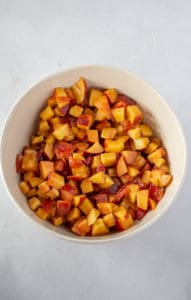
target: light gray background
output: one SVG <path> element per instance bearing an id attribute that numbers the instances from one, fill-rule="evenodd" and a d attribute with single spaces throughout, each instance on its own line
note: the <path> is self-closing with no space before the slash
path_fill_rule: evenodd
<path id="1" fill-rule="evenodd" d="M 107 64 L 128 69 L 151 83 L 164 97 L 177 115 L 183 127 L 188 143 L 188 147 L 190 151 L 191 85 L 191 2 L 186 0 L 178 1 L 153 0 L 138 1 L 112 0 L 76 1 L 72 0 L 64 1 L 47 1 L 37 0 L 30 1 L 0 0 L 0 125 L 2 126 L 8 113 L 18 96 L 33 83 L 50 73 L 76 65 L 89 64 Z M 43 300 L 62 299 L 77 300 L 127 299 L 158 300 L 162 299 L 175 300 L 191 300 L 191 204 L 189 175 L 184 184 L 173 206 L 163 218 L 146 231 L 131 239 L 104 245 L 82 246 L 59 240 L 40 230 L 20 213 L 11 202 L 1 183 L 0 191 L 0 300 Z"/>

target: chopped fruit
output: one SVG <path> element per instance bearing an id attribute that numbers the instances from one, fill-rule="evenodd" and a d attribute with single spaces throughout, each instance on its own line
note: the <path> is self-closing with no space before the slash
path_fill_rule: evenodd
<path id="1" fill-rule="evenodd" d="M 67 94 L 65 90 L 63 89 L 65 88 L 60 87 L 56 87 L 54 90 L 53 94 L 54 98 L 65 97 L 67 97 Z"/>
<path id="2" fill-rule="evenodd" d="M 105 182 L 101 184 L 100 185 L 101 188 L 104 189 L 108 188 L 114 184 L 114 182 L 109 175 L 106 174 L 105 177 Z"/>
<path id="3" fill-rule="evenodd" d="M 109 89 L 105 91 L 104 92 L 104 93 L 108 98 L 111 104 L 115 103 L 117 99 L 117 93 L 116 89 L 112 88 L 113 89 Z"/>
<path id="4" fill-rule="evenodd" d="M 105 152 L 113 152 L 120 153 L 124 148 L 125 147 L 123 142 L 120 142 L 112 140 L 105 140 L 104 143 Z"/>
<path id="5" fill-rule="evenodd" d="M 137 193 L 139 189 L 139 185 L 137 184 L 131 184 L 127 185 L 127 195 L 129 199 L 131 202 L 131 203 L 135 203 L 137 197 Z"/>
<path id="6" fill-rule="evenodd" d="M 109 153 L 105 153 L 101 154 L 101 162 L 105 167 L 109 167 L 113 165 L 117 162 L 117 157 L 115 152 L 111 152 Z"/>
<path id="7" fill-rule="evenodd" d="M 165 156 L 166 154 L 166 152 L 164 148 L 162 147 L 159 148 L 150 154 L 149 154 L 147 158 L 148 158 L 148 160 L 152 163 L 154 163 L 154 160 L 157 158 L 161 158 Z"/>
<path id="8" fill-rule="evenodd" d="M 157 204 L 157 202 L 150 198 L 149 197 L 148 203 L 151 210 L 154 210 L 156 208 Z"/>
<path id="9" fill-rule="evenodd" d="M 97 203 L 97 206 L 101 214 L 105 215 L 112 212 L 112 203 L 106 202 L 101 202 Z"/>
<path id="10" fill-rule="evenodd" d="M 37 211 L 36 210 L 36 215 L 43 220 L 46 220 L 47 219 L 49 215 L 43 208 L 39 207 Z"/>
<path id="11" fill-rule="evenodd" d="M 89 179 L 85 179 L 81 181 L 80 187 L 82 191 L 82 193 L 85 193 L 83 194 L 93 192 L 93 187 L 92 183 Z"/>
<path id="12" fill-rule="evenodd" d="M 126 163 L 129 164 L 133 164 L 137 156 L 137 152 L 135 151 L 124 150 L 123 152 L 122 150 L 122 155 L 124 158 Z"/>
<path id="13" fill-rule="evenodd" d="M 147 137 L 151 137 L 153 135 L 153 131 L 152 130 L 149 126 L 145 124 L 141 124 L 140 127 L 142 135 Z"/>
<path id="14" fill-rule="evenodd" d="M 54 172 L 54 163 L 51 161 L 40 161 L 39 165 L 40 173 L 41 177 L 44 179 L 46 179 L 50 173 Z"/>
<path id="15" fill-rule="evenodd" d="M 81 203 L 79 206 L 80 210 L 86 215 L 88 215 L 93 207 L 94 207 L 92 202 L 87 198 L 85 198 Z"/>
<path id="16" fill-rule="evenodd" d="M 29 180 L 29 184 L 30 182 L 31 187 L 35 187 L 39 185 L 39 184 L 44 180 L 38 177 L 31 177 Z"/>
<path id="17" fill-rule="evenodd" d="M 136 169 L 136 168 L 129 166 L 128 167 L 128 174 L 129 176 L 134 177 L 138 175 L 140 173 L 139 170 Z"/>
<path id="18" fill-rule="evenodd" d="M 56 124 L 54 125 L 54 129 L 53 134 L 56 139 L 60 141 L 63 140 L 63 139 L 71 134 L 71 132 L 68 124 L 67 123 L 65 124 Z"/>
<path id="19" fill-rule="evenodd" d="M 99 171 L 101 172 L 96 173 L 89 178 L 89 179 L 92 183 L 103 184 L 105 182 L 105 178 L 106 176 L 104 172 L 103 171 Z"/>
<path id="20" fill-rule="evenodd" d="M 86 115 L 84 114 L 80 116 L 79 116 L 77 120 L 77 126 L 78 128 L 83 130 L 87 130 L 92 126 L 93 122 L 93 116 L 91 115 L 86 114 Z"/>
<path id="21" fill-rule="evenodd" d="M 92 208 L 87 217 L 88 225 L 91 225 L 89 226 L 93 225 L 99 216 L 100 215 L 100 211 L 98 209 L 94 208 Z"/>
<path id="22" fill-rule="evenodd" d="M 54 112 L 52 108 L 49 106 L 47 106 L 41 113 L 40 115 L 41 119 L 45 121 L 50 119 L 54 116 Z"/>
<path id="23" fill-rule="evenodd" d="M 99 218 L 99 220 L 98 218 L 92 226 L 92 236 L 95 236 L 107 234 L 109 233 L 109 229 L 104 222 L 102 218 Z"/>
<path id="24" fill-rule="evenodd" d="M 73 116 L 74 117 L 80 117 L 78 116 L 82 115 L 83 109 L 84 108 L 78 105 L 74 105 L 70 108 L 69 113 L 69 114 Z"/>
<path id="25" fill-rule="evenodd" d="M 23 157 L 22 159 L 22 163 L 21 167 L 23 171 L 36 171 L 38 170 L 37 153 L 35 150 L 27 150 L 27 152 L 25 152 Z"/>
<path id="26" fill-rule="evenodd" d="M 54 188 L 59 189 L 63 187 L 65 183 L 64 177 L 54 172 L 53 172 L 49 175 L 48 180 L 48 185 Z"/>
<path id="27" fill-rule="evenodd" d="M 64 216 L 68 214 L 70 210 L 72 202 L 71 204 L 71 201 L 63 200 L 57 200 L 56 205 L 56 215 L 60 217 L 60 216 Z"/>
<path id="28" fill-rule="evenodd" d="M 138 106 L 136 105 L 131 105 L 126 107 L 126 111 L 127 117 L 131 124 L 135 124 L 140 123 L 140 122 L 142 119 L 143 118 L 142 113 Z"/>
<path id="29" fill-rule="evenodd" d="M 81 217 L 81 218 L 77 220 L 75 224 L 72 226 L 72 230 L 75 234 L 83 236 L 87 234 L 91 229 L 91 228 L 88 224 L 87 218 Z"/>
<path id="30" fill-rule="evenodd" d="M 49 160 L 52 160 L 54 156 L 54 145 L 49 143 L 46 143 L 43 152 L 44 150 L 44 153 Z"/>
<path id="31" fill-rule="evenodd" d="M 115 226 L 115 219 L 112 213 L 108 213 L 110 214 L 106 214 L 103 218 L 103 220 L 107 227 L 110 227 Z"/>
<path id="32" fill-rule="evenodd" d="M 139 139 L 141 136 L 141 129 L 138 127 L 136 127 L 136 128 L 128 130 L 128 134 L 130 138 L 135 139 Z"/>
<path id="33" fill-rule="evenodd" d="M 41 205 L 41 201 L 36 197 L 33 197 L 29 199 L 28 202 L 29 207 L 33 210 L 37 210 L 37 207 L 38 209 Z"/>
<path id="34" fill-rule="evenodd" d="M 108 97 L 104 95 L 100 97 L 98 101 L 95 102 L 95 105 L 96 107 L 99 111 L 104 117 L 104 119 L 110 120 L 112 116 L 110 107 L 109 102 L 107 98 Z"/>
<path id="35" fill-rule="evenodd" d="M 119 160 L 118 161 L 116 166 L 116 170 L 117 174 L 119 177 L 127 173 L 128 172 L 128 168 L 127 167 L 124 159 L 123 156 L 120 156 Z"/>
<path id="36" fill-rule="evenodd" d="M 72 222 L 80 218 L 81 216 L 81 212 L 79 208 L 75 207 L 74 209 L 73 207 L 67 215 L 67 220 L 68 222 Z"/>
<path id="37" fill-rule="evenodd" d="M 115 128 L 111 128 L 111 127 L 109 128 L 104 128 L 101 133 L 101 138 L 106 139 L 114 139 L 116 135 L 117 131 L 117 129 Z"/>
<path id="38" fill-rule="evenodd" d="M 95 89 L 91 89 L 89 99 L 89 106 L 95 106 L 95 104 L 102 95 L 103 97 L 103 92 L 99 90 Z"/>
<path id="39" fill-rule="evenodd" d="M 82 78 L 80 78 L 72 87 L 72 92 L 75 98 L 77 103 L 80 104 L 82 104 L 86 98 L 87 90 L 87 86 L 85 80 Z"/>
<path id="40" fill-rule="evenodd" d="M 104 149 L 100 143 L 99 142 L 95 142 L 91 147 L 86 150 L 87 153 L 94 154 L 98 154 L 103 152 L 104 150 Z"/>
<path id="41" fill-rule="evenodd" d="M 137 206 L 142 209 L 145 210 L 147 210 L 148 206 L 149 192 L 149 190 L 147 189 L 145 190 L 141 190 L 137 192 Z"/>
<path id="42" fill-rule="evenodd" d="M 98 132 L 99 131 L 95 130 L 91 129 L 93 130 L 87 130 L 87 138 L 90 143 L 94 143 L 99 142 L 99 137 Z"/>
<path id="43" fill-rule="evenodd" d="M 147 148 L 148 145 L 150 141 L 149 138 L 145 137 L 142 137 L 134 140 L 134 145 L 136 150 L 145 150 L 143 149 Z"/>
<path id="44" fill-rule="evenodd" d="M 24 194 L 28 194 L 26 193 L 29 192 L 30 188 L 30 186 L 27 182 L 23 181 L 21 181 L 19 185 L 19 186 L 21 190 Z"/>
<path id="45" fill-rule="evenodd" d="M 123 107 L 119 107 L 121 108 L 114 108 L 111 110 L 113 118 L 114 118 L 116 122 L 123 122 L 125 119 L 125 108 Z"/>
<path id="46" fill-rule="evenodd" d="M 54 226 L 59 226 L 66 222 L 65 218 L 63 217 L 52 217 L 52 222 Z"/>
<path id="47" fill-rule="evenodd" d="M 19 188 L 26 197 L 29 207 L 43 220 L 47 220 L 55 226 L 65 225 L 74 233 L 81 236 L 95 236 L 107 234 L 113 232 L 125 230 L 132 226 L 134 221 L 138 222 L 145 216 L 147 212 L 156 208 L 172 178 L 169 167 L 167 153 L 161 141 L 155 136 L 152 128 L 147 124 L 143 122 L 143 114 L 136 101 L 128 96 L 119 93 L 114 88 L 108 89 L 93 88 L 87 91 L 86 81 L 81 77 L 72 87 L 56 87 L 47 100 L 44 108 L 40 113 L 39 123 L 29 140 L 29 146 L 24 147 L 22 153 L 16 156 L 16 170 L 20 175 Z"/>

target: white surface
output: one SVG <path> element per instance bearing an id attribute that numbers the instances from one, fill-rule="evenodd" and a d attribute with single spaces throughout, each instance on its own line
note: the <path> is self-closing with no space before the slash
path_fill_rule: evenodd
<path id="1" fill-rule="evenodd" d="M 0 99 L 1 125 L 15 100 L 29 85 L 51 72 L 79 64 L 107 64 L 126 68 L 148 81 L 155 87 L 168 102 L 179 118 L 184 129 L 188 142 L 188 150 L 191 150 L 190 126 L 191 96 L 190 84 L 191 72 L 191 21 L 190 17 L 191 1 L 156 1 L 129 1 L 70 1 L 18 1 L 0 0 L 0 81 L 1 101 Z M 151 299 L 186 300 L 191 298 L 191 252 L 190 181 L 190 166 L 186 180 L 175 203 L 169 211 L 161 220 L 146 231 L 132 239 L 117 242 L 113 245 L 85 246 L 68 243 L 53 237 L 41 231 L 25 218 L 15 208 L 1 184 L 0 193 L 0 300 L 63 299 L 113 299 Z"/>
<path id="2" fill-rule="evenodd" d="M 56 235 L 73 241 L 91 243 L 109 241 L 132 236 L 145 229 L 151 224 L 157 221 L 172 204 L 184 178 L 186 163 L 186 151 L 185 140 L 181 129 L 174 115 L 166 103 L 155 90 L 145 82 L 124 70 L 111 67 L 95 66 L 83 66 L 69 69 L 65 71 L 61 71 L 47 77 L 36 84 L 27 91 L 17 100 L 16 104 L 11 111 L 2 134 L 1 147 L 1 164 L 4 181 L 13 200 L 25 215 L 34 220 L 37 224 L 42 226 Z M 80 76 L 84 77 L 87 81 L 88 88 L 91 86 L 98 86 L 106 89 L 115 86 L 119 92 L 128 95 L 137 101 L 141 107 L 148 123 L 152 126 L 162 140 L 165 146 L 168 150 L 168 155 L 169 163 L 173 180 L 165 193 L 163 200 L 159 203 L 154 211 L 151 211 L 139 222 L 126 231 L 121 232 L 99 237 L 80 237 L 75 235 L 62 226 L 57 228 L 48 222 L 42 222 L 31 210 L 27 204 L 25 195 L 19 189 L 18 184 L 20 180 L 20 176 L 15 174 L 15 156 L 22 151 L 23 146 L 28 144 L 29 137 L 33 134 L 34 124 L 44 104 L 44 100 L 50 96 L 54 88 L 58 86 L 62 86 L 66 87 L 70 86 L 80 78 Z M 182 150 L 182 161 L 178 158 Z M 177 145 L 175 146 L 174 140 L 176 140 Z"/>

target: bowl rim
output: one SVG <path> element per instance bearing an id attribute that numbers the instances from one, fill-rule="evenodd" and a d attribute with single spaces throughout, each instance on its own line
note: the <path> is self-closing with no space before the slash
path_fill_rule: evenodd
<path id="1" fill-rule="evenodd" d="M 94 244 L 107 243 L 118 240 L 126 238 L 126 239 L 136 235 L 149 228 L 153 224 L 159 220 L 167 211 L 174 202 L 178 195 L 180 191 L 184 181 L 187 173 L 188 163 L 188 152 L 185 135 L 182 127 L 174 112 L 169 105 L 154 87 L 152 87 L 149 83 L 138 76 L 131 72 L 126 69 L 104 65 L 89 64 L 85 65 L 81 65 L 72 67 L 65 69 L 60 70 L 56 72 L 52 72 L 48 75 L 39 80 L 37 80 L 26 88 L 24 92 L 19 95 L 13 105 L 5 119 L 4 123 L 1 129 L 0 138 L 0 173 L 3 184 L 7 193 L 14 204 L 28 220 L 30 220 L 35 224 L 47 232 L 51 235 L 59 238 L 60 239 L 67 240 L 71 242 L 83 244 Z M 177 189 L 172 201 L 167 204 L 159 213 L 148 222 L 144 224 L 132 232 L 128 232 L 128 230 L 123 231 L 114 235 L 109 235 L 98 237 L 93 237 L 68 236 L 64 234 L 54 231 L 50 228 L 46 227 L 43 222 L 39 222 L 35 219 L 30 217 L 17 203 L 14 198 L 7 185 L 4 173 L 2 160 L 3 146 L 5 142 L 5 134 L 8 127 L 8 124 L 12 117 L 12 115 L 19 104 L 20 100 L 27 95 L 30 90 L 39 86 L 44 82 L 52 79 L 56 76 L 69 72 L 82 69 L 86 68 L 85 69 L 89 68 L 106 69 L 109 71 L 118 72 L 123 72 L 127 74 L 133 78 L 143 83 L 157 95 L 163 103 L 165 105 L 166 105 L 182 137 L 184 149 L 184 153 L 183 172 Z"/>

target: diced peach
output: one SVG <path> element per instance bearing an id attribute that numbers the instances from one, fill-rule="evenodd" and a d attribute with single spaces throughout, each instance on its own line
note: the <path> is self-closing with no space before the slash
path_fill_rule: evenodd
<path id="1" fill-rule="evenodd" d="M 101 184 L 100 185 L 101 188 L 104 189 L 109 188 L 112 184 L 113 186 L 114 182 L 110 176 L 106 174 L 105 177 L 105 182 Z"/>
<path id="2" fill-rule="evenodd" d="M 137 195 L 137 193 L 139 189 L 139 185 L 137 184 L 131 184 L 127 185 L 127 193 L 128 197 L 131 202 L 131 203 L 135 203 Z"/>
<path id="3" fill-rule="evenodd" d="M 84 165 L 75 168 L 71 168 L 72 172 L 72 174 L 80 179 L 88 178 L 90 174 L 90 172 L 89 167 L 83 164 Z"/>
<path id="4" fill-rule="evenodd" d="M 86 197 L 81 203 L 79 206 L 80 210 L 86 215 L 88 215 L 90 212 L 93 207 L 94 209 L 94 206 L 92 202 Z"/>
<path id="5" fill-rule="evenodd" d="M 105 152 L 114 152 L 119 153 L 123 150 L 125 146 L 124 147 L 124 143 L 113 140 L 105 140 L 104 143 Z"/>
<path id="6" fill-rule="evenodd" d="M 114 108 L 111 110 L 113 118 L 114 118 L 116 122 L 123 122 L 125 119 L 125 109 L 124 107 L 120 107 L 118 108 Z"/>
<path id="7" fill-rule="evenodd" d="M 100 143 L 98 142 L 96 142 L 86 150 L 87 153 L 94 154 L 98 154 L 103 152 L 104 150 L 104 149 Z"/>
<path id="8" fill-rule="evenodd" d="M 98 131 L 93 129 L 89 130 L 87 130 L 87 138 L 90 143 L 94 143 L 99 142 L 99 138 Z"/>
<path id="9" fill-rule="evenodd" d="M 150 154 L 154 152 L 160 145 L 160 141 L 157 139 L 153 139 L 152 141 L 144 151 L 146 154 Z"/>
<path id="10" fill-rule="evenodd" d="M 82 194 L 80 195 L 76 195 L 73 200 L 74 206 L 77 207 L 83 202 L 86 197 L 86 195 Z"/>
<path id="11" fill-rule="evenodd" d="M 31 139 L 31 144 L 33 145 L 41 143 L 44 141 L 44 136 L 40 135 L 41 136 L 32 136 Z"/>
<path id="12" fill-rule="evenodd" d="M 103 121 L 105 119 L 105 115 L 101 112 L 98 110 L 97 109 L 95 116 L 95 121 Z"/>
<path id="13" fill-rule="evenodd" d="M 47 106 L 40 114 L 41 119 L 45 121 L 50 119 L 54 116 L 54 112 L 52 108 L 49 106 Z"/>
<path id="14" fill-rule="evenodd" d="M 45 141 L 46 143 L 50 144 L 54 144 L 56 140 L 54 136 L 51 134 L 49 135 L 48 135 Z"/>
<path id="15" fill-rule="evenodd" d="M 117 160 L 117 157 L 115 152 L 111 152 L 109 153 L 105 153 L 101 154 L 101 162 L 105 167 L 109 167 L 115 164 Z"/>
<path id="16" fill-rule="evenodd" d="M 80 115 L 77 120 L 77 126 L 79 129 L 86 130 L 90 129 L 91 125 L 92 127 L 93 121 L 93 116 L 91 115 L 86 114 L 86 115 L 84 114 L 82 115 Z"/>
<path id="17" fill-rule="evenodd" d="M 128 169 L 124 160 L 123 156 L 120 156 L 119 160 L 118 161 L 116 166 L 116 170 L 117 174 L 119 177 L 127 173 L 128 171 Z"/>
<path id="18" fill-rule="evenodd" d="M 36 210 L 39 206 L 40 208 L 41 202 L 37 197 L 33 197 L 29 199 L 28 202 L 29 207 L 33 210 Z"/>
<path id="19" fill-rule="evenodd" d="M 81 181 L 80 187 L 82 191 L 82 193 L 86 194 L 87 193 L 93 192 L 93 187 L 92 183 L 89 179 L 85 179 Z"/>
<path id="20" fill-rule="evenodd" d="M 140 137 L 142 138 L 134 139 L 134 145 L 136 150 L 142 150 L 146 149 L 150 141 L 149 138 L 145 137 Z"/>
<path id="21" fill-rule="evenodd" d="M 60 172 L 64 171 L 65 165 L 66 165 L 65 161 L 61 160 L 56 160 L 54 163 L 54 168 L 55 172 Z"/>
<path id="22" fill-rule="evenodd" d="M 60 217 L 60 216 L 64 216 L 68 214 L 70 210 L 72 202 L 71 204 L 71 201 L 63 200 L 57 200 L 56 205 L 56 215 Z"/>
<path id="23" fill-rule="evenodd" d="M 89 99 L 89 106 L 93 106 L 94 107 L 96 102 L 97 102 L 99 98 L 103 95 L 103 92 L 97 89 L 91 89 Z"/>
<path id="24" fill-rule="evenodd" d="M 82 113 L 86 114 L 91 115 L 94 117 L 95 117 L 95 112 L 91 109 L 89 107 L 85 107 L 84 112 Z"/>
<path id="25" fill-rule="evenodd" d="M 153 210 L 156 208 L 157 204 L 157 202 L 150 198 L 149 199 L 148 201 L 149 207 L 152 211 Z"/>
<path id="26" fill-rule="evenodd" d="M 160 179 L 160 185 L 161 187 L 165 187 L 169 185 L 172 180 L 172 176 L 169 174 L 164 174 Z"/>
<path id="27" fill-rule="evenodd" d="M 72 92 L 75 98 L 77 103 L 80 104 L 82 104 L 86 98 L 87 90 L 87 86 L 85 81 L 84 78 L 80 78 L 72 87 Z"/>
<path id="28" fill-rule="evenodd" d="M 37 211 L 36 210 L 36 215 L 43 220 L 46 220 L 47 219 L 49 215 L 43 208 L 39 207 Z"/>
<path id="29" fill-rule="evenodd" d="M 54 199 L 58 197 L 59 197 L 60 194 L 58 190 L 59 189 L 53 188 L 51 189 L 46 193 L 47 197 L 48 197 L 53 200 Z"/>
<path id="30" fill-rule="evenodd" d="M 134 166 L 138 169 L 140 170 L 146 163 L 146 159 L 139 153 L 137 153 L 137 155 L 133 163 L 133 167 Z"/>
<path id="31" fill-rule="evenodd" d="M 150 173 L 150 182 L 157 186 L 160 186 L 161 184 L 161 179 L 164 174 L 164 171 L 159 169 L 160 170 L 152 170 Z"/>
<path id="32" fill-rule="evenodd" d="M 93 157 L 91 165 L 91 169 L 96 169 L 100 164 L 101 166 L 101 156 L 100 155 L 97 155 L 93 156 Z"/>
<path id="33" fill-rule="evenodd" d="M 141 136 L 141 129 L 138 127 L 128 130 L 128 134 L 130 138 L 135 139 L 139 139 Z"/>
<path id="34" fill-rule="evenodd" d="M 153 135 L 153 131 L 152 130 L 149 126 L 145 124 L 141 124 L 140 127 L 142 135 L 147 137 L 151 137 Z"/>
<path id="35" fill-rule="evenodd" d="M 56 87 L 54 90 L 53 94 L 54 98 L 63 97 L 67 97 L 67 94 L 65 90 L 63 89 L 65 88 L 60 87 Z"/>
<path id="36" fill-rule="evenodd" d="M 112 116 L 110 107 L 109 102 L 107 98 L 108 97 L 104 95 L 100 97 L 98 101 L 95 102 L 95 105 L 96 107 L 104 117 L 104 118 L 108 120 L 111 119 Z"/>
<path id="37" fill-rule="evenodd" d="M 103 218 L 103 220 L 107 227 L 113 227 L 115 224 L 115 219 L 112 213 L 108 213 L 110 214 L 106 214 Z"/>
<path id="38" fill-rule="evenodd" d="M 43 180 L 42 178 L 36 177 L 31 177 L 30 179 L 29 177 L 29 182 L 32 187 L 35 187 L 39 185 Z"/>
<path id="39" fill-rule="evenodd" d="M 50 189 L 49 185 L 48 185 L 47 181 L 42 181 L 44 182 L 40 183 L 38 187 L 40 194 L 44 194 L 48 192 Z"/>
<path id="40" fill-rule="evenodd" d="M 92 208 L 87 217 L 88 225 L 90 225 L 90 226 L 95 223 L 95 222 L 99 216 L 100 215 L 100 211 L 98 209 L 94 208 Z"/>
<path id="41" fill-rule="evenodd" d="M 87 218 L 83 217 L 81 217 L 81 218 L 76 221 L 76 222 L 72 227 L 72 231 L 76 234 L 82 236 L 86 235 L 90 230 L 91 228 L 88 224 Z"/>
<path id="42" fill-rule="evenodd" d="M 147 185 L 148 184 L 150 183 L 150 178 L 151 174 L 149 170 L 145 170 L 143 174 L 141 179 L 143 183 Z"/>
<path id="43" fill-rule="evenodd" d="M 127 209 L 123 206 L 118 207 L 120 206 L 116 207 L 113 211 L 114 216 L 119 219 L 124 218 L 125 217 L 127 213 Z"/>
<path id="44" fill-rule="evenodd" d="M 55 100 L 57 105 L 59 109 L 62 108 L 64 109 L 59 110 L 65 115 L 66 115 L 72 102 L 72 98 L 65 96 L 67 97 L 59 97 L 55 99 L 57 100 Z"/>
<path id="45" fill-rule="evenodd" d="M 122 124 L 118 124 L 116 127 L 117 131 L 118 138 L 119 137 L 124 134 L 124 129 Z M 129 139 L 129 138 L 127 135 L 128 139 Z"/>
<path id="46" fill-rule="evenodd" d="M 52 160 L 54 156 L 54 145 L 49 143 L 46 143 L 44 147 L 44 153 L 49 160 Z"/>
<path id="47" fill-rule="evenodd" d="M 40 120 L 38 127 L 38 134 L 40 135 L 47 136 L 48 133 L 50 129 L 50 127 L 47 121 L 43 120 Z"/>
<path id="48" fill-rule="evenodd" d="M 40 161 L 39 166 L 40 170 L 40 174 L 43 179 L 46 179 L 51 172 L 54 172 L 54 163 L 51 161 Z"/>
<path id="49" fill-rule="evenodd" d="M 112 212 L 112 203 L 108 202 L 101 202 L 97 203 L 97 206 L 101 214 L 105 215 Z"/>
<path id="50" fill-rule="evenodd" d="M 142 209 L 145 210 L 149 209 L 148 208 L 149 191 L 148 189 L 147 189 L 143 190 L 141 190 L 137 192 L 137 206 Z"/>
<path id="51" fill-rule="evenodd" d="M 57 159 L 61 159 L 65 158 L 69 159 L 67 158 L 72 154 L 76 147 L 73 144 L 62 141 L 60 142 L 56 142 L 54 148 L 55 146 L 55 154 Z"/>
<path id="52" fill-rule="evenodd" d="M 56 124 L 54 125 L 54 129 L 53 134 L 56 139 L 60 141 L 64 139 L 66 137 L 70 135 L 71 133 L 69 126 L 66 122 L 65 124 Z"/>
<path id="53" fill-rule="evenodd" d="M 147 156 L 149 157 L 147 157 L 150 162 L 153 163 L 153 159 L 155 160 L 157 158 L 161 158 L 165 156 L 166 154 L 166 152 L 164 148 L 162 147 L 159 148 L 150 154 Z"/>
<path id="54" fill-rule="evenodd" d="M 138 175 L 140 173 L 139 170 L 138 170 L 135 168 L 131 166 L 128 166 L 128 175 L 132 177 L 134 177 Z"/>
<path id="55" fill-rule="evenodd" d="M 66 221 L 65 217 L 52 217 L 52 219 L 51 220 L 54 226 L 60 226 L 66 222 Z"/>
<path id="56" fill-rule="evenodd" d="M 72 201 L 74 197 L 74 195 L 68 191 L 62 188 L 60 191 L 60 195 L 62 200 Z"/>
<path id="57" fill-rule="evenodd" d="M 30 185 L 25 181 L 21 181 L 19 185 L 19 186 L 21 190 L 24 194 L 28 194 L 26 193 L 29 192 L 30 188 Z"/>
<path id="58" fill-rule="evenodd" d="M 54 98 L 53 97 L 49 97 L 51 98 L 48 98 L 47 102 L 48 106 L 50 106 L 54 108 L 56 106 L 56 102 Z"/>
<path id="59" fill-rule="evenodd" d="M 113 89 L 109 89 L 105 91 L 104 90 L 104 95 L 105 93 L 108 98 L 111 104 L 115 103 L 117 99 L 117 93 L 116 89 L 112 88 Z"/>
<path id="60" fill-rule="evenodd" d="M 82 115 L 83 109 L 84 108 L 78 105 L 74 105 L 70 108 L 69 113 L 69 114 L 75 117 L 80 117 L 78 116 Z"/>
<path id="61" fill-rule="evenodd" d="M 127 117 L 131 124 L 135 124 L 139 123 L 142 119 L 143 118 L 142 113 L 138 106 L 136 105 L 131 105 L 126 107 L 126 111 Z"/>
<path id="62" fill-rule="evenodd" d="M 27 198 L 29 198 L 33 197 L 37 195 L 37 188 L 33 188 L 29 190 L 26 194 Z"/>
<path id="63" fill-rule="evenodd" d="M 22 170 L 27 171 L 36 171 L 38 170 L 37 155 L 36 157 L 37 153 L 35 150 L 27 150 L 29 151 L 25 152 L 22 160 L 22 167 L 21 165 Z"/>
<path id="64" fill-rule="evenodd" d="M 152 158 L 152 164 L 153 162 L 155 166 L 159 168 L 166 164 L 166 160 L 164 158 L 160 157 L 155 157 L 157 158 Z"/>
<path id="65" fill-rule="evenodd" d="M 103 171 L 99 171 L 101 172 L 96 173 L 89 178 L 89 179 L 92 183 L 103 184 L 105 182 L 105 178 L 106 176 L 104 172 Z"/>
<path id="66" fill-rule="evenodd" d="M 65 183 L 64 177 L 54 172 L 53 172 L 49 175 L 48 180 L 48 185 L 54 188 L 59 189 L 63 187 Z"/>
<path id="67" fill-rule="evenodd" d="M 63 114 L 62 111 L 57 107 L 55 108 L 54 109 L 54 114 L 55 116 L 56 117 L 59 118 L 59 122 L 56 122 L 56 119 L 55 117 L 55 121 L 54 119 L 53 121 L 54 125 L 56 123 L 60 123 L 60 118 L 59 117 L 64 117 L 66 115 L 65 112 Z M 69 107 L 70 106 L 67 106 L 67 110 Z M 50 120 L 51 122 L 52 124 L 52 119 Z"/>
<path id="68" fill-rule="evenodd" d="M 85 139 L 86 135 L 86 131 L 85 130 L 81 130 L 79 128 L 75 135 L 78 140 L 83 141 Z"/>
<path id="69" fill-rule="evenodd" d="M 111 127 L 111 124 L 106 120 L 102 120 L 104 121 L 97 122 L 99 123 L 95 125 L 97 126 L 95 126 L 99 133 L 100 132 L 101 132 L 103 128 L 107 128 Z"/>
<path id="70" fill-rule="evenodd" d="M 102 218 L 99 218 L 99 220 L 98 218 L 92 226 L 92 236 L 95 236 L 107 234 L 109 233 L 109 229 L 108 228 L 104 222 Z"/>
<path id="71" fill-rule="evenodd" d="M 135 151 L 124 150 L 123 152 L 122 150 L 122 155 L 124 158 L 127 164 L 133 164 L 137 156 L 137 152 Z"/>
<path id="72" fill-rule="evenodd" d="M 74 209 L 73 207 L 67 215 L 67 220 L 68 222 L 72 222 L 80 218 L 81 214 L 81 212 L 79 208 L 75 207 Z"/>
<path id="73" fill-rule="evenodd" d="M 131 214 L 127 213 L 128 214 L 124 217 L 120 219 L 116 219 L 115 224 L 115 228 L 119 231 L 127 230 L 128 228 L 132 227 L 134 222 L 132 217 Z"/>
<path id="74" fill-rule="evenodd" d="M 117 131 L 117 129 L 115 128 L 111 128 L 111 127 L 109 128 L 104 128 L 101 133 L 101 138 L 106 139 L 114 139 L 116 135 Z"/>

